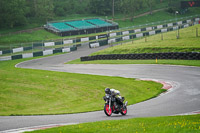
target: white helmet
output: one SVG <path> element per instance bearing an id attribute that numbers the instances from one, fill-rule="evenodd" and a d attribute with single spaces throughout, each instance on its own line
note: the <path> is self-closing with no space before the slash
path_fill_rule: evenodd
<path id="1" fill-rule="evenodd" d="M 112 88 L 113 89 L 110 89 L 111 92 L 115 92 L 116 90 Z"/>
<path id="2" fill-rule="evenodd" d="M 116 90 L 116 95 L 120 95 L 120 91 Z"/>

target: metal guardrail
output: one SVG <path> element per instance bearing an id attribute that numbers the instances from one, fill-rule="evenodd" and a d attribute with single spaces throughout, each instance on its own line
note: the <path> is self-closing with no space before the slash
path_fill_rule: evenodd
<path id="1" fill-rule="evenodd" d="M 168 27 L 169 28 L 177 25 L 185 27 L 184 26 L 183 22 L 187 23 L 194 20 L 188 20 L 188 18 L 184 21 L 179 21 L 179 23 L 171 23 L 163 25 L 159 25 L 152 27 L 148 27 L 140 29 L 130 30 L 131 29 L 127 30 L 118 32 L 111 32 L 109 33 L 96 36 L 87 37 L 81 38 L 75 38 L 69 39 L 55 40 L 44 42 L 45 41 L 39 42 L 35 42 L 22 44 L 21 43 L 19 47 L 15 46 L 14 47 L 10 45 L 9 49 L 2 51 L 0 51 L 0 56 L 5 55 L 3 54 L 11 55 L 15 55 L 18 53 L 26 53 L 29 51 L 32 52 L 38 52 L 36 51 L 55 49 L 61 48 L 72 47 L 75 45 L 79 45 L 79 46 L 83 44 L 93 44 L 89 47 L 96 47 L 98 46 L 98 42 L 102 40 L 107 40 L 105 44 L 103 42 L 103 45 L 105 45 L 111 42 L 115 42 L 117 40 L 115 39 L 122 40 L 127 40 L 135 38 L 138 38 L 138 36 L 143 36 L 149 34 L 149 35 L 153 34 L 158 31 L 161 32 L 170 31 L 167 29 L 166 31 L 166 27 Z M 114 36 L 111 36 L 111 34 L 114 34 Z M 148 31 L 148 33 L 145 32 Z M 114 38 L 114 40 L 111 39 Z M 23 52 L 26 51 L 28 51 L 27 52 Z M 154 30 L 156 29 L 157 31 Z M 22 47 L 25 46 L 27 47 Z"/>
<path id="2" fill-rule="evenodd" d="M 167 23 L 180 21 L 189 19 L 194 18 L 200 17 L 200 14 L 196 14 L 198 15 L 194 15 L 186 17 L 176 18 L 168 20 L 161 21 L 153 22 L 147 24 L 132 26 L 128 27 L 120 28 L 116 30 L 111 31 L 113 32 L 118 31 L 123 31 L 127 29 L 134 29 L 143 27 L 154 26 L 160 24 L 166 24 Z"/>

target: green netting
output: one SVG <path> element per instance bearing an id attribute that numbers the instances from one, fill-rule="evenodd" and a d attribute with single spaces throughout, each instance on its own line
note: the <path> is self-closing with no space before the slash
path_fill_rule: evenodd
<path id="1" fill-rule="evenodd" d="M 113 25 L 109 23 L 100 19 L 89 19 L 91 20 L 86 20 L 89 22 L 98 26 L 111 26 Z"/>
<path id="2" fill-rule="evenodd" d="M 65 31 L 76 30 L 72 27 L 67 25 L 63 22 L 58 22 L 60 23 L 51 23 L 50 25 L 55 28 L 61 31 Z"/>
<path id="3" fill-rule="evenodd" d="M 93 19 L 88 19 L 82 20 L 68 21 L 58 22 L 54 22 L 47 24 L 47 29 L 48 27 L 48 26 L 54 28 L 52 29 L 56 29 L 61 32 L 69 31 L 73 31 L 86 29 L 90 29 L 102 27 L 113 26 L 113 24 L 105 21 L 101 19 L 97 18 Z M 52 30 L 51 28 L 50 30 Z"/>
<path id="4" fill-rule="evenodd" d="M 91 28 L 95 28 L 96 26 L 91 24 L 84 20 L 79 20 L 81 21 L 76 21 L 66 22 L 66 24 L 68 24 L 78 29 L 82 29 Z"/>

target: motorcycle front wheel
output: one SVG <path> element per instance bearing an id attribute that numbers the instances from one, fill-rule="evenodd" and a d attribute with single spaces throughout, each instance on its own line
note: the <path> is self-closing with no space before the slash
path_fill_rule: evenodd
<path id="1" fill-rule="evenodd" d="M 125 107 L 127 106 L 123 107 L 121 113 L 122 115 L 126 115 L 127 113 L 127 107 Z"/>
<path id="2" fill-rule="evenodd" d="M 109 110 L 109 105 L 110 104 L 106 103 L 105 102 L 104 111 L 107 116 L 111 116 L 112 112 L 112 109 L 111 106 Z"/>

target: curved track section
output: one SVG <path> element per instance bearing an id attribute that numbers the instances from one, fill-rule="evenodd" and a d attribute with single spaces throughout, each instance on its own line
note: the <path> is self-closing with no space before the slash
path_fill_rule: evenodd
<path id="1" fill-rule="evenodd" d="M 92 64 L 85 65 L 81 64 L 79 65 L 75 64 L 73 65 L 65 64 L 63 63 L 80 57 L 81 56 L 85 56 L 102 48 L 93 49 L 89 49 L 86 47 L 81 47 L 77 52 L 38 59 L 24 62 L 16 65 L 16 67 L 25 68 L 67 72 L 89 74 L 99 75 L 116 76 L 132 78 L 138 78 L 157 79 L 162 81 L 166 81 L 172 83 L 173 89 L 169 91 L 165 94 L 153 99 L 143 102 L 134 105 L 128 106 L 128 113 L 126 116 L 116 115 L 111 116 L 113 117 L 108 117 L 101 111 L 92 112 L 76 114 L 58 115 L 31 116 L 0 116 L 0 131 L 6 131 L 4 130 L 14 129 L 44 125 L 62 125 L 66 125 L 72 123 L 80 123 L 107 120 L 125 119 L 139 117 L 166 116 L 191 113 L 194 112 L 199 112 L 200 108 L 200 67 L 175 66 L 165 65 L 104 65 L 100 64 L 96 65 Z"/>

